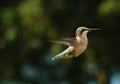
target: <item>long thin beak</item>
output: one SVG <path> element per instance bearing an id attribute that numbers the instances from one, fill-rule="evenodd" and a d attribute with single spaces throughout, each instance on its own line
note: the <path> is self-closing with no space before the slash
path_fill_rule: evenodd
<path id="1" fill-rule="evenodd" d="M 89 31 L 96 30 L 102 30 L 99 28 L 91 28 L 93 29 L 89 29 Z"/>

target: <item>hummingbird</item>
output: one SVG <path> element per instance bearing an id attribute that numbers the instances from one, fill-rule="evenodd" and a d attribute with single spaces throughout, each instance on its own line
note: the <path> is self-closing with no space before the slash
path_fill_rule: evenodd
<path id="1" fill-rule="evenodd" d="M 51 58 L 53 60 L 61 59 L 65 59 L 75 57 L 77 57 L 83 53 L 87 47 L 88 43 L 88 40 L 87 35 L 89 31 L 96 30 L 100 30 L 95 28 L 90 29 L 92 28 L 82 27 L 78 27 L 76 30 L 75 37 L 69 38 L 61 38 L 61 40 L 54 40 L 49 42 L 51 42 L 63 44 L 67 46 L 68 46 L 68 48 L 59 54 Z"/>

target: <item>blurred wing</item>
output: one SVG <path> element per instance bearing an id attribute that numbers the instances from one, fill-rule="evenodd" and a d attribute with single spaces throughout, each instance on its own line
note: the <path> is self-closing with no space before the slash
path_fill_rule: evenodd
<path id="1" fill-rule="evenodd" d="M 58 43 L 63 44 L 69 46 L 70 44 L 70 42 L 63 40 L 48 40 L 48 42 Z"/>
<path id="2" fill-rule="evenodd" d="M 72 44 L 75 39 L 76 38 L 63 38 L 60 40 L 49 40 L 49 42 L 51 42 L 63 44 L 68 46 L 72 45 Z"/>
<path id="3" fill-rule="evenodd" d="M 72 42 L 76 39 L 74 37 L 72 38 L 63 38 L 61 39 L 69 42 Z"/>
<path id="4" fill-rule="evenodd" d="M 71 38 L 62 38 L 62 40 L 69 42 L 71 46 L 73 45 L 76 39 L 75 37 Z"/>

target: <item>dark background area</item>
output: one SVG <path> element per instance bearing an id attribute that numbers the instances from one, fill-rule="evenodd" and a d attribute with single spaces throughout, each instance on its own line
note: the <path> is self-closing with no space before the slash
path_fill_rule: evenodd
<path id="1" fill-rule="evenodd" d="M 0 84 L 120 84 L 120 53 L 119 55 L 120 49 L 120 0 L 1 0 L 0 3 Z M 89 44 L 87 50 L 83 54 L 76 58 L 61 60 L 57 60 L 53 61 L 51 58 L 62 51 L 68 47 L 59 44 L 51 43 L 45 41 L 45 40 L 56 39 L 75 36 L 75 30 L 80 26 L 85 26 L 89 28 L 100 28 L 103 30 L 97 31 L 93 31 L 88 34 Z"/>

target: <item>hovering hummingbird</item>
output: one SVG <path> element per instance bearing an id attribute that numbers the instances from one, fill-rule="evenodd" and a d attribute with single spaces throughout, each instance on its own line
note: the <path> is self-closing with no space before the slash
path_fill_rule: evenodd
<path id="1" fill-rule="evenodd" d="M 68 58 L 77 57 L 84 52 L 88 44 L 87 34 L 89 31 L 96 30 L 100 30 L 98 29 L 94 29 L 96 28 L 92 29 L 85 27 L 78 27 L 76 30 L 76 34 L 75 32 L 76 37 L 70 38 L 62 38 L 61 40 L 49 41 L 52 42 L 63 44 L 68 46 L 68 48 L 59 54 L 54 57 L 52 57 L 52 60 L 60 59 L 64 59 Z"/>

